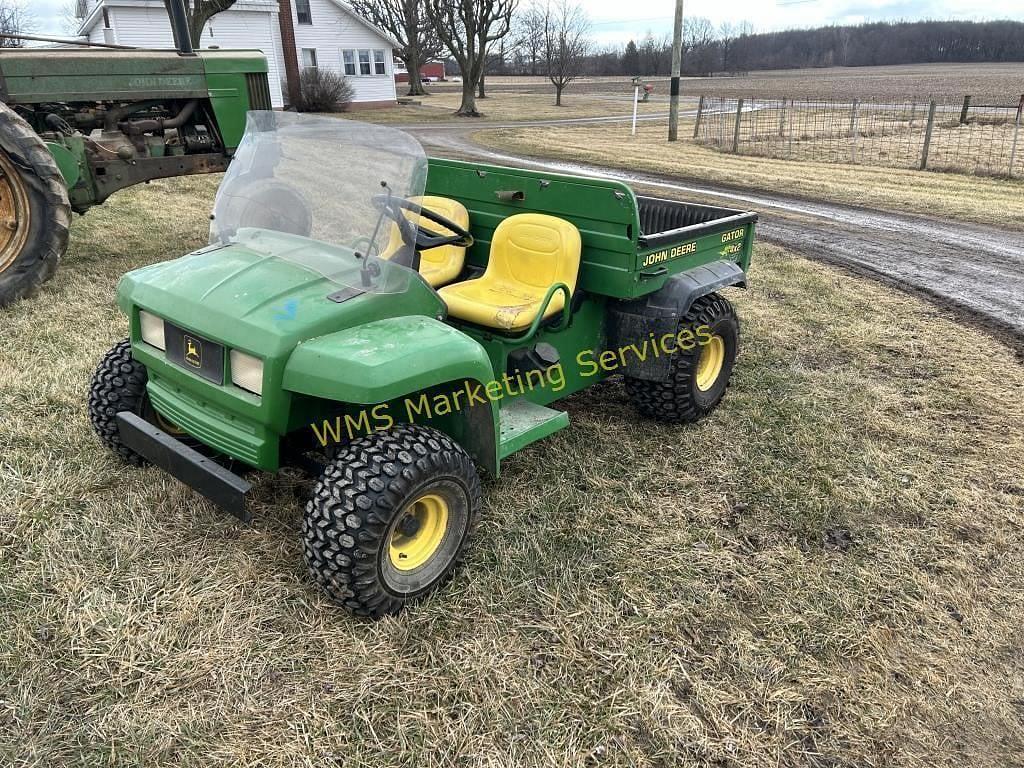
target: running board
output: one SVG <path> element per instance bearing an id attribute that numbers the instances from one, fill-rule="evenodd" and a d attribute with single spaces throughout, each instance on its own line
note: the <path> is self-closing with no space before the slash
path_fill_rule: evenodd
<path id="1" fill-rule="evenodd" d="M 500 453 L 502 460 L 533 443 L 551 435 L 569 425 L 569 414 L 537 405 L 521 397 L 504 401 L 500 411 Z"/>

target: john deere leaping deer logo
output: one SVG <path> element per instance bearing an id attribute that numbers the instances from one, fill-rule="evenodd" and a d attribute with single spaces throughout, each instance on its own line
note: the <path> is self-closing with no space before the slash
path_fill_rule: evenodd
<path id="1" fill-rule="evenodd" d="M 189 336 L 185 336 L 185 352 L 184 359 L 187 364 L 197 369 L 202 367 L 202 344 L 197 340 Z"/>

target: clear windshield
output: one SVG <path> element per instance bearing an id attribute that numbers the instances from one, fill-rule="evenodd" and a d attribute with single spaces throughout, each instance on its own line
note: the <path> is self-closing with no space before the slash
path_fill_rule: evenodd
<path id="1" fill-rule="evenodd" d="M 239 243 L 267 257 L 283 259 L 324 276 L 342 286 L 373 292 L 397 293 L 406 290 L 411 271 L 392 262 L 386 250 L 394 224 L 373 200 L 383 194 L 406 198 L 423 195 L 428 163 L 421 146 L 411 136 L 395 129 L 340 119 L 285 112 L 255 111 L 248 114 L 246 132 L 217 193 L 211 229 L 211 244 Z"/>

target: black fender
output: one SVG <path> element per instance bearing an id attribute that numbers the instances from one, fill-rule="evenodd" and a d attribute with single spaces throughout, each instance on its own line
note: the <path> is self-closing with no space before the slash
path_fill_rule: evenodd
<path id="1" fill-rule="evenodd" d="M 617 350 L 658 340 L 665 335 L 677 333 L 680 319 L 688 312 L 696 300 L 726 287 L 746 287 L 746 274 L 736 262 L 719 260 L 686 271 L 668 278 L 660 289 L 640 298 L 615 302 L 608 307 L 607 349 Z M 631 377 L 651 381 L 665 381 L 671 375 L 671 355 L 648 355 L 641 361 L 638 355 L 626 356 L 628 363 L 622 372 Z"/>

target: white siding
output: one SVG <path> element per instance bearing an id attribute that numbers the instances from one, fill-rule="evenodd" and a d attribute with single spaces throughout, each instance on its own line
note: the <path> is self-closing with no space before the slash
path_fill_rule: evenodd
<path id="1" fill-rule="evenodd" d="M 312 20 L 312 25 L 298 24 L 295 6 L 292 2 L 293 19 L 297 49 L 308 48 L 317 49 L 318 66 L 343 73 L 342 49 L 384 50 L 386 74 L 365 76 L 358 75 L 347 77 L 355 90 L 355 101 L 395 101 L 396 91 L 393 68 L 393 50 L 392 43 L 348 13 L 332 0 L 309 0 Z"/>
<path id="2" fill-rule="evenodd" d="M 342 50 L 384 50 L 386 75 L 349 76 L 355 92 L 355 101 L 395 101 L 396 95 L 393 67 L 393 50 L 391 42 L 360 21 L 333 0 L 310 0 L 312 25 L 298 24 L 294 2 L 292 6 L 297 49 L 316 48 L 319 67 L 343 73 Z M 272 104 L 279 108 L 283 106 L 282 83 L 284 76 L 283 55 L 276 3 L 265 0 L 239 0 L 234 7 L 217 15 L 208 23 L 201 41 L 202 47 L 259 49 L 267 56 Z M 162 0 L 105 0 L 115 43 L 150 48 L 170 48 L 174 45 L 169 22 Z M 103 20 L 100 14 L 88 34 L 90 41 L 104 42 Z"/>

